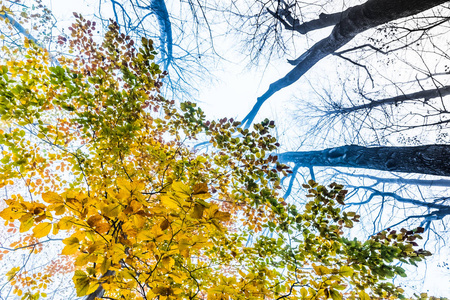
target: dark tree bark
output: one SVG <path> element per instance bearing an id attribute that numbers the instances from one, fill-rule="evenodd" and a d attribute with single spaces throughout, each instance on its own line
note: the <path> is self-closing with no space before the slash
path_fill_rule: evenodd
<path id="1" fill-rule="evenodd" d="M 298 19 L 294 18 L 290 12 L 288 7 L 275 12 L 268 10 L 271 15 L 282 23 L 286 29 L 296 31 L 301 34 L 305 34 L 311 31 L 322 29 L 327 27 L 336 25 L 341 20 L 344 15 L 350 8 L 345 11 L 329 14 L 321 13 L 317 19 L 316 19 L 301 23 Z"/>
<path id="2" fill-rule="evenodd" d="M 450 145 L 432 145 L 409 147 L 365 147 L 354 145 L 348 145 L 340 147 L 327 149 L 320 151 L 294 152 L 286 152 L 278 155 L 280 161 L 284 163 L 292 163 L 306 167 L 318 166 L 331 167 L 342 167 L 371 169 L 384 171 L 414 173 L 444 176 L 450 176 Z"/>
<path id="3" fill-rule="evenodd" d="M 263 103 L 278 91 L 294 83 L 318 62 L 325 57 L 333 53 L 353 39 L 358 34 L 370 29 L 394 20 L 414 15 L 449 1 L 447 0 L 369 0 L 363 4 L 352 7 L 344 12 L 340 20 L 335 26 L 331 34 L 315 44 L 298 58 L 289 62 L 296 66 L 291 71 L 282 78 L 271 84 L 266 92 L 258 98 L 256 103 L 250 113 L 242 121 L 244 127 L 249 127 Z"/>

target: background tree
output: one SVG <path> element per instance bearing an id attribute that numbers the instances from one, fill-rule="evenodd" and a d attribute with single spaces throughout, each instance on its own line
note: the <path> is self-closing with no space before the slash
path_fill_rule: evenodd
<path id="1" fill-rule="evenodd" d="M 213 76 L 210 70 L 221 55 L 214 46 L 216 35 L 221 34 L 214 29 L 221 20 L 214 17 L 215 13 L 212 9 L 207 10 L 209 6 L 214 7 L 215 1 L 204 2 L 194 1 L 167 2 L 163 0 L 112 0 L 110 1 L 98 1 L 98 14 L 94 15 L 99 19 L 104 28 L 108 26 L 111 18 L 120 25 L 121 30 L 138 42 L 142 36 L 153 39 L 159 54 L 157 59 L 163 71 L 167 71 L 164 88 L 167 89 L 164 93 L 174 98 L 192 97 L 200 85 Z"/>
<path id="2" fill-rule="evenodd" d="M 446 2 L 447 1 L 398 1 L 370 0 L 361 4 L 350 7 L 343 11 L 332 14 L 320 14 L 319 18 L 304 23 L 300 21 L 302 3 L 281 1 L 271 1 L 264 3 L 250 4 L 249 11 L 254 7 L 260 12 L 254 17 L 255 23 L 250 27 L 253 32 L 251 36 L 254 56 L 258 57 L 265 47 L 271 47 L 277 45 L 286 49 L 282 39 L 277 37 L 281 34 L 283 28 L 289 31 L 305 34 L 310 31 L 333 26 L 331 34 L 315 43 L 297 58 L 288 60 L 290 64 L 295 66 L 288 74 L 270 85 L 269 89 L 260 97 L 250 113 L 244 118 L 244 122 L 250 124 L 261 106 L 271 95 L 295 82 L 321 60 L 330 55 L 338 56 L 367 70 L 363 62 L 344 57 L 345 54 L 367 48 L 376 52 L 386 53 L 383 47 L 390 48 L 396 42 L 404 45 L 387 51 L 394 52 L 413 45 L 419 40 L 412 37 L 413 43 L 409 40 L 412 31 L 417 31 L 423 34 L 445 23 L 449 19 L 435 14 L 420 16 L 426 19 L 427 27 L 413 21 L 416 28 L 401 28 L 407 33 L 396 33 L 395 39 L 386 43 L 381 42 L 381 47 L 366 42 L 356 46 L 351 45 L 349 48 L 339 51 L 343 47 L 347 45 L 358 35 L 368 30 L 387 23 L 409 17 L 425 12 Z M 300 12 L 300 16 L 295 16 L 296 12 Z M 313 4 L 320 6 L 319 2 Z M 393 30 L 398 29 L 394 25 Z"/>

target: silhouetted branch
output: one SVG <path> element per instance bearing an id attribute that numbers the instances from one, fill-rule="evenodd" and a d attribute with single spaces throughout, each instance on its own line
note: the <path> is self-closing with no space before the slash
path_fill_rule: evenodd
<path id="1" fill-rule="evenodd" d="M 341 146 L 343 147 L 329 148 L 321 151 L 289 152 L 278 154 L 279 161 L 283 163 L 294 163 L 304 167 L 317 166 L 325 166 L 372 169 L 385 171 L 415 173 L 445 176 L 450 176 L 450 145 L 432 145 L 408 147 L 366 147 L 354 145 Z"/>

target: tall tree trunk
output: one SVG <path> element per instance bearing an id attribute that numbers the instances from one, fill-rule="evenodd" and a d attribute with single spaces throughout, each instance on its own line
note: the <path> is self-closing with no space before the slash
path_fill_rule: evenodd
<path id="1" fill-rule="evenodd" d="M 365 147 L 354 145 L 349 145 L 340 147 L 327 149 L 320 151 L 294 152 L 286 152 L 278 155 L 280 161 L 284 163 L 292 162 L 297 165 L 306 167 L 317 166 L 324 166 L 356 168 L 371 169 L 384 171 L 414 173 L 444 176 L 450 176 L 450 145 L 432 145 L 408 147 Z"/>
<path id="2" fill-rule="evenodd" d="M 159 25 L 160 31 L 159 39 L 160 41 L 160 49 L 162 56 L 164 66 L 164 70 L 167 70 L 173 59 L 173 44 L 172 29 L 170 20 L 167 8 L 164 0 L 151 0 L 149 8 L 156 14 Z"/>
<path id="3" fill-rule="evenodd" d="M 280 90 L 294 83 L 318 62 L 325 57 L 333 53 L 353 39 L 358 34 L 370 29 L 394 20 L 414 15 L 444 3 L 449 0 L 369 0 L 363 4 L 352 7 L 344 12 L 340 20 L 335 26 L 331 34 L 315 44 L 298 58 L 289 62 L 296 66 L 287 74 L 282 78 L 272 83 L 264 94 L 258 98 L 256 103 L 251 111 L 242 121 L 243 125 L 247 128 L 252 122 L 262 104 L 274 94 Z"/>

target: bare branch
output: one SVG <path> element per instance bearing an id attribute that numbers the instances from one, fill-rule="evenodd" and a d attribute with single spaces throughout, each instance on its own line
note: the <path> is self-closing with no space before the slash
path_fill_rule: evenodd
<path id="1" fill-rule="evenodd" d="M 320 151 L 294 152 L 286 152 L 277 155 L 281 163 L 294 163 L 304 167 L 317 166 L 326 166 L 373 169 L 385 171 L 414 173 L 446 176 L 450 176 L 450 160 L 447 159 L 450 155 L 450 145 L 432 145 L 409 147 L 365 147 L 354 145 L 349 145 L 340 147 L 327 149 Z"/>

